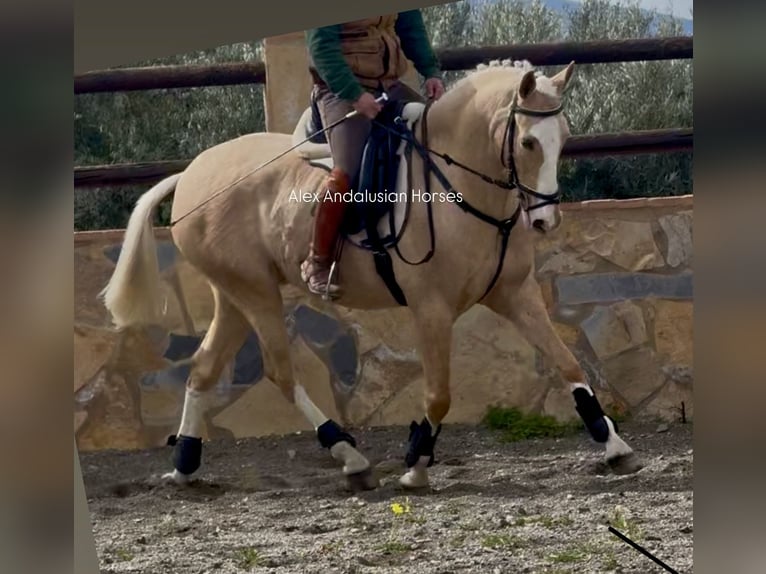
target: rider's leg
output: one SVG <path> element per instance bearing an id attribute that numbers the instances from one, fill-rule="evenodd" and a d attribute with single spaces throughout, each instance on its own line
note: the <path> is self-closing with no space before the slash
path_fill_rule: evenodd
<path id="1" fill-rule="evenodd" d="M 345 211 L 345 203 L 342 198 L 343 194 L 350 190 L 350 183 L 348 177 L 344 171 L 335 167 L 327 177 L 321 190 L 314 220 L 312 239 L 309 256 L 304 262 L 302 268 L 303 278 L 312 293 L 323 295 L 327 292 L 327 284 L 329 277 L 329 272 L 335 250 L 338 233 Z M 337 285 L 331 285 L 329 291 L 330 296 L 336 296 L 339 291 Z"/>
<path id="2" fill-rule="evenodd" d="M 415 102 L 426 103 L 426 98 L 420 93 L 403 82 L 399 81 L 389 87 L 387 91 L 390 98 L 395 100 L 407 102 Z"/>
<path id="3" fill-rule="evenodd" d="M 363 116 L 357 115 L 342 122 L 328 131 L 327 136 L 333 157 L 334 169 L 327 177 L 320 191 L 320 200 L 316 208 L 311 250 L 302 268 L 304 281 L 306 281 L 310 291 L 322 295 L 326 293 L 330 267 L 334 255 L 336 243 L 346 206 L 341 196 L 351 189 L 360 168 L 362 152 L 371 128 L 371 121 Z M 352 103 L 336 96 L 323 86 L 317 92 L 317 104 L 325 127 L 338 120 L 354 109 Z M 339 294 L 338 286 L 331 285 L 329 292 L 331 296 Z"/>

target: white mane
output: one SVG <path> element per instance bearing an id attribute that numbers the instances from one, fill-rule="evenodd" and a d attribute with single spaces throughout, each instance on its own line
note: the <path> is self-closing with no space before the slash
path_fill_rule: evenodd
<path id="1" fill-rule="evenodd" d="M 464 78 L 469 78 L 475 74 L 494 69 L 504 69 L 517 71 L 522 74 L 531 71 L 535 74 L 538 91 L 557 97 L 557 91 L 551 82 L 550 78 L 546 77 L 542 71 L 538 70 L 527 60 L 518 60 L 504 59 L 502 60 L 491 60 L 488 64 L 482 63 L 478 64 L 475 69 L 469 71 Z"/>
<path id="2" fill-rule="evenodd" d="M 503 60 L 492 60 L 487 64 L 481 63 L 477 65 L 475 71 L 479 71 L 494 67 L 509 68 L 513 68 L 518 69 L 524 72 L 531 71 L 535 71 L 537 77 L 543 73 L 535 69 L 534 66 L 527 60 L 517 60 L 505 59 Z M 469 74 L 473 72 L 472 70 Z"/>

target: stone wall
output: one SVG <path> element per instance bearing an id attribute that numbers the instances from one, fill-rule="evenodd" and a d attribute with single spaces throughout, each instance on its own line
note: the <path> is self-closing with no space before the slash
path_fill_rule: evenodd
<path id="1" fill-rule="evenodd" d="M 606 408 L 628 415 L 665 419 L 692 418 L 692 196 L 688 197 L 589 202 L 566 205 L 563 227 L 538 247 L 537 268 L 549 310 L 559 333 L 585 367 Z M 175 432 L 180 418 L 187 364 L 211 320 L 212 298 L 206 283 L 177 255 L 166 230 L 159 229 L 158 251 L 167 303 L 166 322 L 151 329 L 116 333 L 96 295 L 110 276 L 120 249 L 121 231 L 75 233 L 74 421 L 80 450 L 147 447 L 163 444 L 167 436 Z M 350 426 L 404 424 L 422 417 L 422 377 L 407 309 L 360 312 L 318 306 L 287 289 L 285 316 L 291 339 L 297 376 L 325 413 Z M 452 364 L 453 404 L 446 422 L 479 422 L 490 404 L 517 406 L 525 410 L 550 414 L 562 420 L 576 417 L 570 395 L 540 355 L 522 339 L 511 324 L 484 307 L 476 306 L 455 324 Z M 287 433 L 312 428 L 265 376 L 258 338 L 252 334 L 216 386 L 216 403 L 206 419 L 206 437 L 240 437 Z"/>

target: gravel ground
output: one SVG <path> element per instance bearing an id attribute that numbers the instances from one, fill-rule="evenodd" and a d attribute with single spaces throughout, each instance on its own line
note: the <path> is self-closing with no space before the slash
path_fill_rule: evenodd
<path id="1" fill-rule="evenodd" d="M 375 491 L 351 493 L 334 462 L 310 434 L 206 443 L 197 482 L 184 488 L 162 483 L 158 477 L 170 469 L 170 447 L 145 451 L 82 453 L 81 458 L 102 573 L 194 574 L 269 573 L 285 574 L 354 573 L 600 573 L 615 572 L 643 574 L 666 571 L 607 531 L 610 523 L 682 574 L 692 573 L 693 535 L 693 462 L 691 425 L 673 425 L 658 432 L 657 424 L 623 424 L 622 435 L 641 455 L 646 466 L 633 476 L 611 476 L 602 462 L 601 449 L 584 434 L 566 438 L 503 443 L 495 432 L 479 427 L 446 424 L 437 443 L 437 462 L 431 470 L 432 487 L 428 492 L 414 493 L 401 490 L 396 481 L 402 472 L 407 428 L 395 427 L 353 430 L 361 449 L 375 466 L 382 485 Z"/>

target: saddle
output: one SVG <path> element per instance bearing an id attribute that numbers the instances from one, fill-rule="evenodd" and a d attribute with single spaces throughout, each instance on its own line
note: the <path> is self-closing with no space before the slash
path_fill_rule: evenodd
<path id="1" fill-rule="evenodd" d="M 394 277 L 390 256 L 386 250 L 395 245 L 398 239 L 394 223 L 394 211 L 397 201 L 403 199 L 398 188 L 400 166 L 402 159 L 408 159 L 411 152 L 409 144 L 403 146 L 401 136 L 408 131 L 408 125 L 420 116 L 426 104 L 393 100 L 389 100 L 375 119 L 363 149 L 359 173 L 351 184 L 353 195 L 351 204 L 346 208 L 339 232 L 344 239 L 351 241 L 351 237 L 365 231 L 366 237 L 353 243 L 372 252 L 378 272 L 400 305 L 406 305 L 406 300 Z M 311 93 L 311 105 L 305 111 L 293 135 L 294 144 L 316 133 L 305 145 L 299 147 L 299 153 L 312 164 L 330 171 L 333 166 L 329 145 L 325 133 L 316 134 L 323 127 L 315 92 Z M 389 230 L 382 235 L 379 230 L 379 225 L 385 216 L 390 219 Z"/>
<path id="2" fill-rule="evenodd" d="M 382 218 L 392 213 L 397 199 L 397 183 L 399 168 L 402 156 L 399 152 L 401 140 L 396 134 L 405 132 L 407 126 L 394 121 L 404 116 L 404 109 L 409 103 L 392 99 L 386 103 L 376 118 L 362 151 L 362 158 L 358 175 L 350 183 L 353 190 L 353 200 L 346 210 L 340 232 L 345 239 L 371 227 L 375 228 Z M 308 135 L 324 128 L 314 92 L 312 92 L 309 121 L 307 127 L 312 130 Z M 328 144 L 325 132 L 315 135 L 309 140 L 315 144 Z M 387 248 L 396 239 L 392 233 L 380 238 Z M 368 238 L 361 241 L 359 246 L 368 249 L 375 249 Z M 326 161 L 314 162 L 329 170 L 332 165 L 326 158 L 321 158 Z"/>

